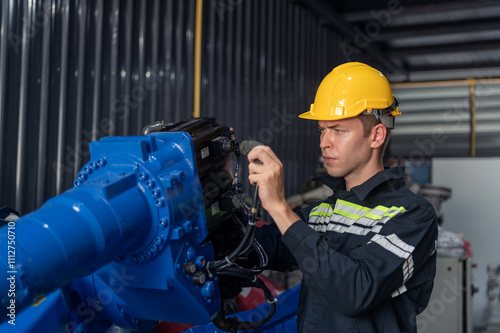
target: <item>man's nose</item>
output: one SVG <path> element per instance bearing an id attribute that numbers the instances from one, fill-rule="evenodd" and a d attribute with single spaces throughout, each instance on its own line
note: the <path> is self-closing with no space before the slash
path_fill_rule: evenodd
<path id="1" fill-rule="evenodd" d="M 320 149 L 331 148 L 332 145 L 331 140 L 328 135 L 327 136 L 325 132 L 320 138 Z"/>

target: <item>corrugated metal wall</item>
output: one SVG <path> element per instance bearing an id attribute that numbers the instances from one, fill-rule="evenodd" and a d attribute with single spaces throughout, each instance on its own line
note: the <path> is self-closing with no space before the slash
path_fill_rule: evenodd
<path id="1" fill-rule="evenodd" d="M 139 134 L 144 125 L 160 119 L 170 122 L 189 118 L 193 112 L 194 38 L 196 0 L 2 0 L 0 10 L 0 205 L 7 205 L 25 213 L 37 208 L 46 200 L 70 187 L 77 172 L 89 157 L 88 142 L 106 136 Z M 204 0 L 203 5 L 203 23 L 201 93 L 201 116 L 215 116 L 221 124 L 233 126 L 239 139 L 254 138 L 272 146 L 283 160 L 288 194 L 296 193 L 314 170 L 319 151 L 309 147 L 318 145 L 314 122 L 298 121 L 295 116 L 307 110 L 322 77 L 343 60 L 336 46 L 340 37 L 305 6 L 293 1 L 281 0 Z"/>
<path id="2" fill-rule="evenodd" d="M 408 159 L 411 163 L 416 164 L 435 157 L 500 156 L 500 114 L 499 110 L 500 100 L 500 80 L 493 78 L 481 78 L 473 80 L 423 82 L 393 85 L 394 94 L 400 98 L 402 116 L 397 119 L 397 124 L 391 136 L 391 151 L 394 156 Z"/>
<path id="3" fill-rule="evenodd" d="M 155 0 L 151 1 L 113 0 L 79 0 L 9 1 L 3 0 L 1 9 L 0 94 L 0 155 L 2 159 L 0 173 L 0 202 L 24 212 L 37 208 L 47 199 L 71 187 L 76 173 L 89 157 L 88 143 L 104 136 L 140 134 L 142 126 L 159 119 L 174 121 L 190 117 L 192 106 L 192 65 L 193 45 L 192 41 L 194 1 Z"/>

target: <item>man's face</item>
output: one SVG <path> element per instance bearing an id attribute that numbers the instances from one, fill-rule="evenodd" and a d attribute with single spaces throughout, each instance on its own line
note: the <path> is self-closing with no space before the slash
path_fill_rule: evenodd
<path id="1" fill-rule="evenodd" d="M 327 121 L 319 121 L 318 125 L 320 133 L 320 145 L 327 169 L 328 174 L 334 177 L 341 177 L 356 176 L 363 172 L 363 170 L 370 158 L 371 151 L 370 144 L 370 137 L 365 137 L 362 123 L 360 119 L 356 118 L 347 118 L 347 119 Z"/>

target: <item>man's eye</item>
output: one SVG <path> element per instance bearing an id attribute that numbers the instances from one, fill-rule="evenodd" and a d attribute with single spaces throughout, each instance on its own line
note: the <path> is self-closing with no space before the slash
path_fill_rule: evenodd
<path id="1" fill-rule="evenodd" d="M 323 128 L 318 128 L 318 131 L 319 133 L 323 133 L 325 129 Z"/>

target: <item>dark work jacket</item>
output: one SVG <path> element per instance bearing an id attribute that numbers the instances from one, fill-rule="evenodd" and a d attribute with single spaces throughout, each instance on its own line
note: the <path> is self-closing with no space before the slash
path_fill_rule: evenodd
<path id="1" fill-rule="evenodd" d="M 327 176 L 322 181 L 333 189 L 333 195 L 323 202 L 297 212 L 301 219 L 292 225 L 282 236 L 274 224 L 264 226 L 256 230 L 256 237 L 267 251 L 270 259 L 269 268 L 284 271 L 296 263 L 303 273 L 298 312 L 298 332 L 358 332 L 362 333 L 381 332 L 417 332 L 416 315 L 425 309 L 431 294 L 436 269 L 437 217 L 433 207 L 427 200 L 411 192 L 404 184 L 404 168 L 392 168 L 379 172 L 363 184 L 346 191 L 344 180 Z"/>

